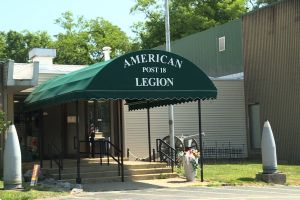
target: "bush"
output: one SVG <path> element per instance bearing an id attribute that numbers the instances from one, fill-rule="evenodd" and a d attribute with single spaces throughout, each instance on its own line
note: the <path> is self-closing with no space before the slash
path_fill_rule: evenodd
<path id="1" fill-rule="evenodd" d="M 6 130 L 8 127 L 10 123 L 9 121 L 6 121 L 5 117 L 5 113 L 2 111 L 0 111 L 0 134 L 2 134 L 5 130 L 6 132 Z"/>

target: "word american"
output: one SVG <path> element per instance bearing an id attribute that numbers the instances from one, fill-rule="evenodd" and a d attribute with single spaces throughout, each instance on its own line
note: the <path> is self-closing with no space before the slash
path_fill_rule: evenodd
<path id="1" fill-rule="evenodd" d="M 148 53 L 150 54 L 139 54 L 134 56 L 128 57 L 130 58 L 125 58 L 124 63 L 124 68 L 130 67 L 137 64 L 146 63 L 161 63 L 163 64 L 172 66 L 180 69 L 182 67 L 183 61 L 177 58 L 174 58 L 170 56 L 162 54 L 154 54 Z"/>

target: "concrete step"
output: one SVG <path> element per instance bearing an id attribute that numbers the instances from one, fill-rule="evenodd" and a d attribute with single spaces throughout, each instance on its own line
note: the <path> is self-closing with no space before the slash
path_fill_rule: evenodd
<path id="1" fill-rule="evenodd" d="M 127 161 L 129 162 L 124 162 L 125 169 L 137 169 L 154 168 L 163 168 L 167 167 L 167 164 L 166 163 L 154 162 L 139 162 L 131 161 L 133 162 Z"/>
<path id="2" fill-rule="evenodd" d="M 171 173 L 171 168 L 148 168 L 146 169 L 139 169 L 125 170 L 124 173 L 125 176 L 141 175 L 150 174 L 156 174 L 167 173 Z M 84 178 L 103 177 L 111 177 L 118 176 L 118 171 L 116 168 L 115 170 L 105 171 L 90 171 L 82 172 L 81 170 L 81 177 Z M 61 176 L 62 179 L 75 179 L 77 175 L 77 173 L 73 171 L 73 172 L 63 170 Z M 52 174 L 52 175 L 54 178 L 58 179 L 59 175 L 57 172 Z"/>
<path id="3" fill-rule="evenodd" d="M 131 181 L 144 180 L 159 179 L 172 178 L 177 177 L 179 176 L 175 173 L 164 173 L 160 174 L 150 174 L 140 175 L 124 176 L 124 181 Z M 121 182 L 121 178 L 120 176 L 116 176 L 112 177 L 112 176 L 110 177 L 100 177 L 86 178 L 82 178 L 82 183 L 86 184 L 87 183 L 107 182 Z M 60 181 L 65 182 L 76 183 L 76 179 L 65 179 Z"/>
<path id="4" fill-rule="evenodd" d="M 110 159 L 108 164 L 106 159 L 102 159 L 102 165 L 100 165 L 100 158 L 82 158 L 80 164 L 80 175 L 83 181 L 91 182 L 104 182 L 121 181 L 121 178 L 118 173 L 118 164 L 114 161 Z M 144 180 L 148 179 L 167 178 L 177 176 L 177 174 L 171 172 L 171 167 L 168 167 L 166 163 L 155 162 L 133 161 L 124 160 L 124 175 L 125 181 Z M 77 161 L 72 159 L 65 159 L 63 162 L 63 169 L 61 172 L 62 181 L 68 181 L 74 184 L 77 176 Z M 54 177 L 58 179 L 58 170 L 57 165 L 53 163 L 53 168 L 50 168 L 50 162 L 44 162 L 42 170 L 46 171 Z"/>
<path id="5" fill-rule="evenodd" d="M 81 173 L 88 172 L 99 172 L 112 171 L 116 171 L 118 170 L 118 166 L 114 164 L 112 166 L 112 164 L 108 166 L 106 165 L 102 165 L 97 164 L 97 165 L 84 166 L 80 166 L 80 171 Z M 77 167 L 75 166 L 71 167 L 64 167 L 62 171 L 62 173 L 76 173 L 77 171 Z M 53 174 L 58 173 L 58 168 L 56 167 L 54 168 L 43 168 L 42 170 L 48 171 L 49 173 Z"/>
<path id="6" fill-rule="evenodd" d="M 162 179 L 178 177 L 178 174 L 174 173 L 160 173 L 158 174 L 152 174 L 138 175 L 128 176 L 126 180 L 136 181 L 139 180 L 145 180 L 158 179 Z"/>
<path id="7" fill-rule="evenodd" d="M 96 164 L 94 165 L 100 164 L 100 158 L 95 158 L 97 159 L 81 159 L 80 161 L 80 165 L 83 166 L 87 165 L 91 165 Z M 77 165 L 77 160 L 75 159 L 71 160 L 65 159 L 63 161 L 63 165 L 66 167 L 73 167 Z M 50 161 L 48 160 L 43 162 L 43 168 L 50 168 Z M 118 163 L 117 162 L 111 158 L 110 160 L 109 158 L 109 163 L 114 164 Z M 107 164 L 108 163 L 106 158 L 103 158 L 102 161 L 103 164 Z M 53 167 L 57 167 L 57 166 L 53 160 Z M 126 160 L 123 161 L 126 162 Z"/>
<path id="8" fill-rule="evenodd" d="M 169 173 L 173 172 L 171 168 L 148 168 L 146 169 L 135 169 L 127 170 L 125 173 L 125 175 L 131 176 L 136 175 L 154 174 Z"/>
<path id="9" fill-rule="evenodd" d="M 98 161 L 98 163 L 80 164 L 80 171 L 84 172 L 93 171 L 110 171 L 117 170 L 118 166 L 117 163 L 110 163 L 108 166 L 107 163 L 103 163 L 101 166 Z M 151 162 L 153 163 L 137 162 L 138 163 L 126 161 L 124 163 L 124 170 L 141 169 L 149 169 L 157 168 L 159 169 L 168 167 L 166 163 L 157 163 Z M 65 163 L 63 163 L 63 171 L 73 172 L 77 172 L 76 164 L 72 165 L 65 165 Z M 50 168 L 50 166 L 46 166 L 44 165 L 42 169 L 49 171 L 49 173 L 54 173 L 58 171 L 57 165 L 53 163 L 53 168 Z"/>

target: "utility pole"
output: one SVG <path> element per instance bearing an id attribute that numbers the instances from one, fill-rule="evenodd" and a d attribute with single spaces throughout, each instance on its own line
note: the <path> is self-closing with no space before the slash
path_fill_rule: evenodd
<path id="1" fill-rule="evenodd" d="M 170 37 L 170 29 L 169 12 L 169 0 L 165 0 L 165 26 L 166 44 L 166 51 L 171 52 Z M 175 148 L 175 144 L 174 137 L 175 136 L 174 131 L 174 110 L 173 105 L 169 105 L 168 109 L 169 117 L 169 130 L 170 146 L 173 148 Z M 175 156 L 174 154 L 173 156 Z"/>

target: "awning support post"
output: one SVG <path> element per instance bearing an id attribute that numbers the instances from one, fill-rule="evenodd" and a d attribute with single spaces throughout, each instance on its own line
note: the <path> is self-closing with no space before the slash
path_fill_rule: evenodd
<path id="1" fill-rule="evenodd" d="M 203 182 L 204 181 L 203 176 L 203 155 L 204 157 L 202 142 L 202 129 L 201 114 L 201 99 L 198 99 L 198 110 L 199 126 L 199 139 L 200 155 L 200 168 L 201 178 L 201 182 Z"/>
<path id="2" fill-rule="evenodd" d="M 148 141 L 149 155 L 149 161 L 150 163 L 152 159 L 151 158 L 151 139 L 150 124 L 150 109 L 151 108 L 147 107 L 147 116 L 148 130 Z"/>
<path id="3" fill-rule="evenodd" d="M 40 119 L 42 120 L 40 124 L 39 139 L 39 152 L 40 156 L 39 154 L 40 162 L 40 167 L 43 168 L 43 147 L 44 143 L 43 140 L 44 132 L 43 134 L 44 128 L 44 121 L 43 110 L 40 110 L 39 115 Z"/>
<path id="4" fill-rule="evenodd" d="M 124 182 L 124 164 L 123 157 L 124 157 L 123 136 L 124 132 L 123 131 L 123 105 L 122 100 L 119 100 L 120 112 L 120 142 L 121 146 L 120 144 L 121 152 L 121 166 L 122 164 L 121 171 L 121 181 Z"/>
<path id="5" fill-rule="evenodd" d="M 77 173 L 76 184 L 81 184 L 80 169 L 80 148 L 79 131 L 79 102 L 77 99 L 76 104 L 76 129 L 77 145 Z"/>
<path id="6" fill-rule="evenodd" d="M 91 148 L 92 159 L 93 158 L 95 158 L 95 137 L 97 124 L 97 120 L 96 117 L 97 119 L 96 110 L 97 102 L 99 101 L 95 100 L 93 102 L 93 129 L 91 130 L 92 132 L 90 136 Z M 92 128 L 91 126 L 90 128 Z"/>

